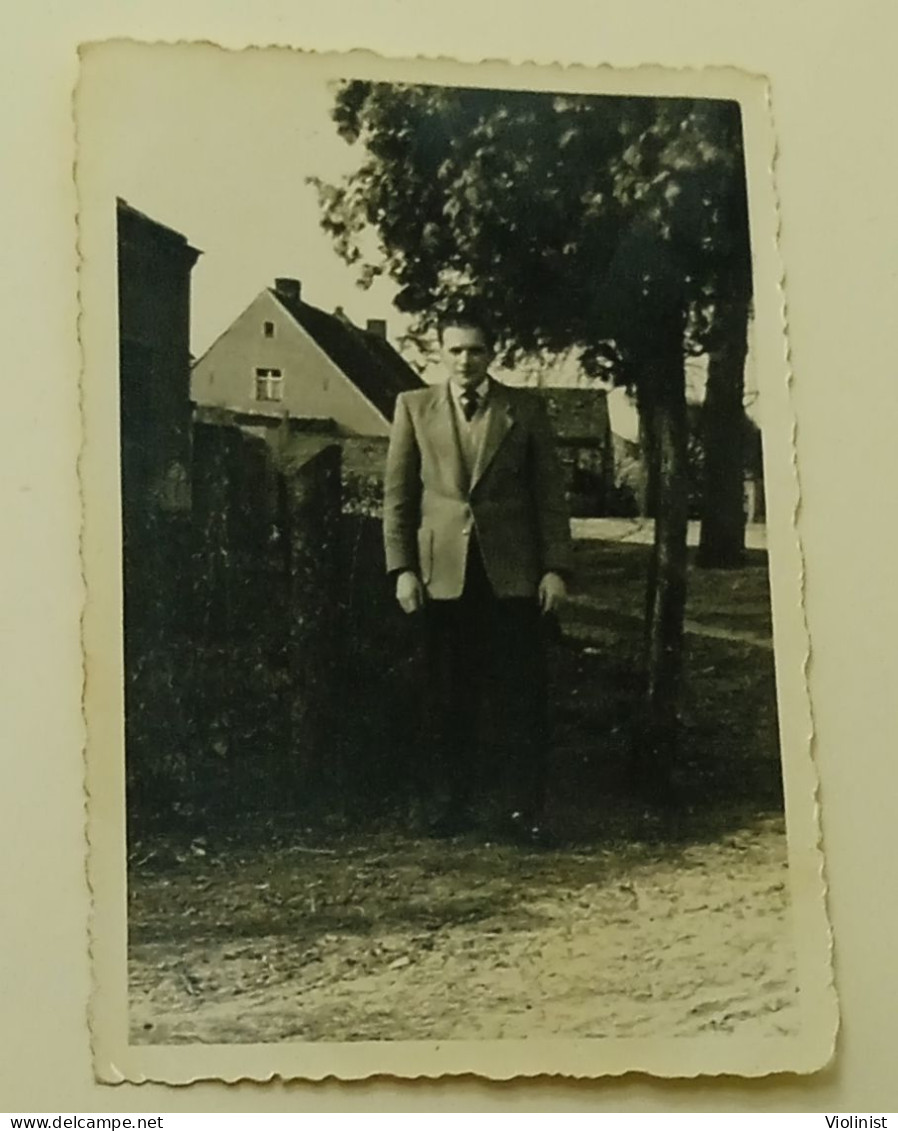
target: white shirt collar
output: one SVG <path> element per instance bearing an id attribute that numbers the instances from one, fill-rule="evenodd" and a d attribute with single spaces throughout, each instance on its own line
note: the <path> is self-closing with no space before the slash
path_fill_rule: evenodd
<path id="1" fill-rule="evenodd" d="M 461 406 L 461 396 L 466 386 L 461 385 L 450 379 L 449 384 L 453 398 L 458 405 Z M 489 377 L 486 377 L 475 389 L 479 399 L 481 401 L 486 397 L 489 391 L 490 383 Z"/>

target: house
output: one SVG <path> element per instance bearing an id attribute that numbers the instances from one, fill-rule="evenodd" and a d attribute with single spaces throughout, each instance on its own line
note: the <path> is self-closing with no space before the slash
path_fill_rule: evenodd
<path id="1" fill-rule="evenodd" d="M 245 430 L 263 432 L 280 426 L 284 421 L 303 422 L 310 428 L 330 429 L 343 436 L 388 436 L 397 393 L 423 386 L 423 381 L 389 344 L 384 320 L 370 320 L 365 331 L 354 326 L 341 311 L 331 315 L 303 300 L 300 280 L 279 277 L 272 288 L 265 288 L 193 365 L 190 393 L 200 419 L 216 411 L 239 423 Z"/>
<path id="2" fill-rule="evenodd" d="M 603 389 L 556 386 L 541 386 L 532 391 L 544 400 L 555 437 L 559 458 L 564 470 L 568 499 L 572 514 L 577 517 L 595 516 L 607 513 L 610 494 L 614 481 L 614 455 L 607 394 Z"/>
<path id="3" fill-rule="evenodd" d="M 189 344 L 191 271 L 201 253 L 190 245 L 184 235 L 146 216 L 121 199 L 117 200 L 117 221 L 120 427 L 122 488 L 127 532 L 136 537 L 147 530 L 156 514 L 184 513 L 189 511 L 192 414 L 189 392 L 190 360 Z"/>

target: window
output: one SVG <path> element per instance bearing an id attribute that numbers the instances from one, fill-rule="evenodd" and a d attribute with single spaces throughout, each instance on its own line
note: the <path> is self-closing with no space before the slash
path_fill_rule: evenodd
<path id="1" fill-rule="evenodd" d="M 263 333 L 265 338 L 274 338 L 275 334 L 275 326 L 273 322 L 269 321 L 265 321 L 263 324 Z"/>
<path id="2" fill-rule="evenodd" d="M 283 400 L 283 376 L 280 368 L 255 368 L 255 399 L 259 401 L 279 402 Z"/>

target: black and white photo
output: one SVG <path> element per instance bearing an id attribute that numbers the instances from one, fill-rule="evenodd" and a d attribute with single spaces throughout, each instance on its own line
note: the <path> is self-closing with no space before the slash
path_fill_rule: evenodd
<path id="1" fill-rule="evenodd" d="M 572 71 L 173 46 L 108 43 L 85 48 L 77 104 L 82 272 L 86 703 L 96 1071 L 173 1082 L 197 1078 L 482 1072 L 483 1076 L 807 1072 L 828 1060 L 836 1028 L 815 803 L 782 285 L 764 81 L 734 72 Z"/>

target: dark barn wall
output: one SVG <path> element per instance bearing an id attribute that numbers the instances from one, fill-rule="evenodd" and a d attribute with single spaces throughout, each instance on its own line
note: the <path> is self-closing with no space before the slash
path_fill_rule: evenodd
<path id="1" fill-rule="evenodd" d="M 164 487 L 174 463 L 186 470 L 190 457 L 191 428 L 189 327 L 190 311 L 190 272 L 198 254 L 183 238 L 135 214 L 119 210 L 118 274 L 120 354 L 121 361 L 120 392 L 123 454 L 127 453 L 128 494 L 169 506 Z"/>
<path id="2" fill-rule="evenodd" d="M 167 624 L 183 570 L 186 530 L 190 504 L 191 410 L 189 399 L 189 369 L 190 272 L 199 254 L 183 237 L 119 202 L 118 213 L 119 384 L 126 635 Z"/>

